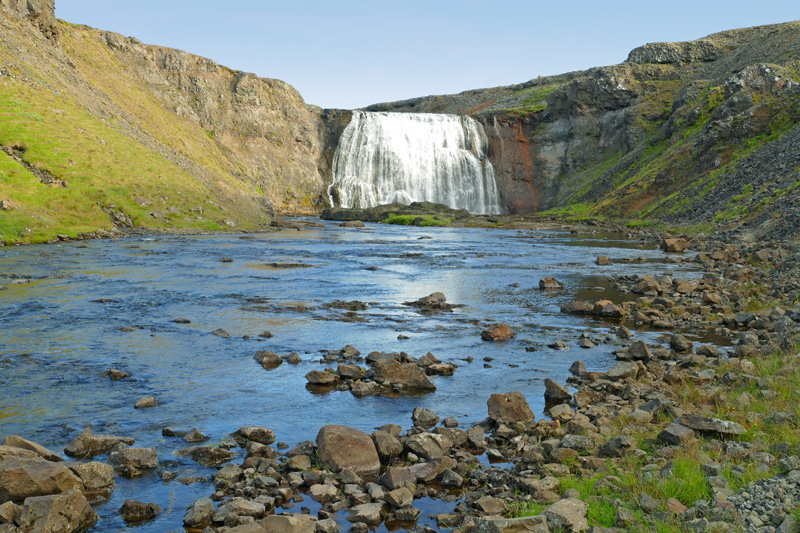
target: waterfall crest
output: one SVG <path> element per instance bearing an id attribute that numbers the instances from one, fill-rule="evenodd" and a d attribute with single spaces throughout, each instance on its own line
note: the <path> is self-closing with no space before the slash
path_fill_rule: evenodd
<path id="1" fill-rule="evenodd" d="M 416 201 L 427 201 L 441 203 L 477 214 L 495 214 L 503 212 L 492 166 L 487 158 L 488 142 L 482 126 L 472 118 L 464 116 L 414 113 L 393 113 L 354 111 L 352 119 L 342 135 L 333 160 L 333 183 L 328 191 L 334 204 L 350 208 L 363 208 L 395 202 L 407 204 Z"/>

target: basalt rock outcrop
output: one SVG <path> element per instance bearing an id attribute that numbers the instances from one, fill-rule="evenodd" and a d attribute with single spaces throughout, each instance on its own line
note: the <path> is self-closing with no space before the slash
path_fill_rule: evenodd
<path id="1" fill-rule="evenodd" d="M 633 50 L 623 64 L 537 79 L 511 86 L 468 91 L 455 95 L 433 96 L 371 106 L 368 110 L 472 114 L 482 121 L 490 143 L 489 153 L 502 197 L 512 212 L 530 212 L 578 204 L 581 213 L 640 218 L 649 217 L 681 223 L 743 224 L 757 233 L 782 237 L 795 234 L 800 226 L 800 213 L 791 187 L 798 177 L 798 79 L 795 73 L 800 61 L 800 22 L 725 31 L 692 42 L 647 44 Z M 770 215 L 778 209 L 788 217 L 776 221 Z"/>

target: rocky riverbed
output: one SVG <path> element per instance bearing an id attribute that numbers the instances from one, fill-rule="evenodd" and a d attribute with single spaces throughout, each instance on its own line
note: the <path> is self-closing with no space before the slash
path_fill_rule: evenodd
<path id="1" fill-rule="evenodd" d="M 32 425 L 33 431 L 8 436 L 0 449 L 0 531 L 79 530 L 109 520 L 142 530 L 163 530 L 164 516 L 178 517 L 189 531 L 322 531 L 388 529 L 504 531 L 792 531 L 800 473 L 797 422 L 798 361 L 795 347 L 798 250 L 771 243 L 747 244 L 699 239 L 678 244 L 641 234 L 630 241 L 635 249 L 572 246 L 583 254 L 582 268 L 608 269 L 605 279 L 573 277 L 563 265 L 537 268 L 533 276 L 517 276 L 551 312 L 548 324 L 532 327 L 518 319 L 520 309 L 482 308 L 493 315 L 474 320 L 475 304 L 463 292 L 355 300 L 345 295 L 334 305 L 304 301 L 300 312 L 326 322 L 331 313 L 372 313 L 365 322 L 332 322 L 362 328 L 387 319 L 426 320 L 416 332 L 405 321 L 393 341 L 407 350 L 385 350 L 390 343 L 370 335 L 358 342 L 366 357 L 351 345 L 301 354 L 300 341 L 254 350 L 283 332 L 272 325 L 241 335 L 234 320 L 214 330 L 214 342 L 243 342 L 238 365 L 274 385 L 276 372 L 298 370 L 286 390 L 303 391 L 322 406 L 349 398 L 385 407 L 366 421 L 356 408 L 344 416 L 315 417 L 304 433 L 290 430 L 300 421 L 273 413 L 268 420 L 243 408 L 225 424 L 183 428 L 158 416 L 145 425 L 96 423 L 93 431 L 75 420 L 60 434 Z M 532 365 L 521 358 L 542 355 L 563 360 L 563 370 L 546 373 L 536 384 L 512 378 Z M 165 391 L 149 385 L 133 392 L 141 417 L 177 402 Z M 150 488 L 155 479 L 167 486 L 182 478 L 197 497 L 178 506 Z M 128 363 L 111 369 L 104 379 L 117 388 L 139 378 L 140 369 Z M 441 326 L 445 335 L 471 336 L 468 348 L 445 349 L 436 339 Z M 212 486 L 190 480 L 190 463 L 209 469 Z M 9 279 L 9 286 L 47 282 L 33 273 Z M 521 288 L 507 279 L 488 290 L 511 295 Z M 60 441 L 68 460 L 33 442 L 40 433 L 49 448 Z M 536 234 L 507 234 L 510 243 L 536 241 Z M 451 387 L 467 389 L 467 413 Z M 452 365 L 453 374 L 429 372 L 433 365 Z M 174 324 L 192 326 L 192 319 L 170 317 Z M 563 242 L 579 244 L 591 236 L 587 233 Z M 131 430 L 119 435 L 103 431 L 103 427 Z M 99 293 L 96 305 L 115 305 Z M 3 365 L 14 369 L 6 346 Z M 238 421 L 245 422 L 223 434 L 220 429 Z M 249 309 L 266 303 L 249 297 Z M 668 258 L 669 272 L 654 260 Z M 30 423 L 22 419 L 12 427 L 22 430 Z M 483 369 L 469 353 L 482 354 Z M 663 247 L 667 252 L 645 245 L 648 240 Z M 427 343 L 437 354 L 417 349 Z M 447 308 L 451 299 L 464 308 Z M 506 373 L 493 374 L 500 363 Z"/>

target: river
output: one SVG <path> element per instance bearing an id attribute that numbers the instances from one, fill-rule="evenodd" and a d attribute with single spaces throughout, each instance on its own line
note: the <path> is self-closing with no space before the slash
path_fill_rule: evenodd
<path id="1" fill-rule="evenodd" d="M 127 530 L 117 511 L 128 498 L 159 504 L 166 511 L 156 520 L 132 528 L 139 532 L 182 530 L 182 517 L 189 503 L 214 491 L 209 482 L 189 482 L 214 472 L 174 454 L 186 445 L 181 439 L 161 437 L 163 427 L 199 428 L 216 443 L 241 426 L 261 425 L 274 429 L 278 440 L 290 445 L 314 439 L 319 428 L 328 423 L 350 425 L 368 432 L 390 422 L 409 428 L 414 407 L 428 407 L 442 417 L 455 416 L 463 429 L 487 416 L 486 401 L 491 393 L 519 390 L 526 396 L 538 418 L 544 417 L 543 382 L 548 376 L 564 384 L 572 361 L 585 360 L 588 370 L 604 370 L 613 364 L 614 341 L 586 350 L 576 346 L 581 333 L 594 327 L 593 338 L 607 335 L 611 323 L 560 314 L 559 305 L 576 299 L 627 298 L 608 288 L 606 276 L 617 273 L 668 273 L 685 278 L 700 275 L 691 266 L 664 262 L 664 252 L 615 235 L 546 230 L 423 228 L 369 224 L 366 229 L 351 229 L 327 222 L 317 227 L 249 235 L 144 237 L 0 249 L 0 325 L 0 436 L 19 435 L 59 451 L 88 424 L 95 432 L 134 437 L 138 446 L 157 448 L 162 468 L 178 473 L 176 480 L 164 481 L 155 472 L 134 480 L 120 479 L 110 500 L 96 509 L 101 519 L 94 531 Z M 459 366 L 454 376 L 433 378 L 438 391 L 426 395 L 358 398 L 342 390 L 316 394 L 306 387 L 305 373 L 320 368 L 320 351 L 338 350 L 349 344 L 361 351 L 404 351 L 417 358 L 428 352 Z M 453 312 L 427 317 L 402 303 L 441 291 L 451 303 L 464 305 Z M 304 362 L 265 371 L 252 357 L 261 348 L 283 355 L 298 352 Z M 518 335 L 506 343 L 482 342 L 480 330 L 496 321 L 508 324 Z M 355 313 L 358 321 L 346 321 L 345 311 L 323 306 L 336 300 L 368 302 L 369 309 Z M 567 284 L 563 291 L 539 291 L 538 280 L 550 275 Z M 135 401 L 154 395 L 161 405 L 150 409 L 133 409 Z M 130 379 L 112 382 L 104 373 L 114 367 L 132 374 Z M 600 253 L 617 260 L 612 266 L 598 266 L 593 262 Z M 658 333 L 638 333 L 637 338 L 663 342 Z M 571 347 L 560 351 L 546 347 L 559 339 Z M 228 340 L 210 333 L 222 327 L 232 335 Z M 291 510 L 318 506 L 308 499 Z M 266 330 L 274 335 L 267 339 L 257 336 Z M 641 256 L 644 261 L 620 261 Z"/>

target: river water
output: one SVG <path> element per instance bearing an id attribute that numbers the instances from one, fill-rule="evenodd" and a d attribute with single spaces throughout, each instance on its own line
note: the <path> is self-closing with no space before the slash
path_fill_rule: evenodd
<path id="1" fill-rule="evenodd" d="M 564 384 L 571 362 L 584 359 L 589 370 L 605 370 L 613 364 L 613 342 L 587 350 L 576 347 L 579 335 L 591 327 L 599 337 L 613 324 L 560 314 L 559 305 L 577 299 L 625 298 L 609 288 L 604 276 L 619 272 L 697 277 L 689 265 L 664 264 L 665 253 L 612 235 L 526 230 L 431 228 L 376 225 L 357 230 L 326 222 L 323 227 L 241 236 L 168 236 L 0 249 L 0 325 L 0 437 L 17 434 L 59 451 L 87 425 L 99 433 L 134 437 L 137 446 L 157 448 L 162 466 L 180 475 L 166 483 L 154 472 L 136 480 L 119 479 L 111 500 L 97 508 L 101 519 L 95 531 L 127 530 L 117 512 L 126 498 L 158 503 L 166 512 L 154 521 L 128 529 L 139 531 L 181 531 L 184 511 L 191 502 L 214 491 L 208 482 L 189 482 L 214 472 L 174 454 L 186 445 L 181 439 L 161 437 L 163 426 L 198 427 L 216 443 L 243 425 L 264 425 L 274 430 L 278 440 L 291 444 L 314 439 L 321 425 L 346 424 L 368 432 L 388 422 L 410 427 L 413 408 L 428 407 L 442 417 L 456 416 L 463 429 L 487 416 L 486 400 L 493 393 L 519 390 L 526 396 L 538 418 L 543 417 L 543 379 L 550 377 Z M 428 395 L 356 398 L 347 392 L 315 393 L 306 388 L 305 373 L 320 368 L 320 351 L 337 350 L 349 343 L 361 351 L 404 351 L 418 358 L 428 352 L 459 366 L 454 376 L 433 378 L 439 390 Z M 453 312 L 427 317 L 402 304 L 439 290 L 452 302 L 464 305 Z M 304 362 L 265 371 L 252 357 L 260 349 L 300 354 Z M 479 338 L 483 326 L 502 321 L 516 330 L 516 337 L 507 343 L 486 343 Z M 361 321 L 343 321 L 344 310 L 323 307 L 336 300 L 369 302 L 369 309 L 357 313 Z M 539 291 L 538 280 L 552 275 L 567 285 L 563 291 Z M 599 266 L 593 263 L 599 253 L 615 259 L 645 257 L 645 261 Z M 161 405 L 150 409 L 133 409 L 136 399 L 154 395 Z M 103 375 L 110 367 L 128 371 L 132 378 L 114 382 Z M 571 347 L 558 352 L 546 346 L 560 339 Z M 651 342 L 664 341 L 655 332 L 636 335 Z M 232 335 L 228 340 L 210 333 L 222 327 Z M 291 511 L 316 506 L 309 498 Z M 275 336 L 267 340 L 257 336 L 267 329 Z M 174 323 L 177 318 L 190 319 L 190 324 Z M 431 523 L 424 512 L 419 523 Z"/>

